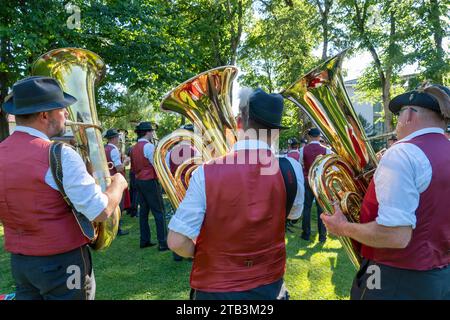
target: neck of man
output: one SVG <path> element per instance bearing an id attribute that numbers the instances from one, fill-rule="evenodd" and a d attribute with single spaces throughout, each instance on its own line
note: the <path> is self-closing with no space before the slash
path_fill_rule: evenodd
<path id="1" fill-rule="evenodd" d="M 33 122 L 31 123 L 17 123 L 17 125 L 28 127 L 32 128 L 39 131 L 43 133 L 49 138 L 53 137 L 50 135 L 53 134 L 49 131 L 50 130 L 39 123 Z"/>
<path id="2" fill-rule="evenodd" d="M 443 124 L 436 121 L 430 121 L 424 121 L 419 123 L 411 124 L 403 134 L 404 135 L 397 135 L 398 139 L 402 139 L 417 131 L 424 129 L 431 128 L 443 128 Z"/>
<path id="3" fill-rule="evenodd" d="M 240 130 L 239 129 L 238 140 L 238 141 L 253 140 L 258 140 L 266 143 L 270 148 L 274 142 L 272 138 L 276 136 L 272 134 L 272 129 L 261 129 L 265 131 L 261 131 L 255 129 L 250 128 L 244 131 Z"/>

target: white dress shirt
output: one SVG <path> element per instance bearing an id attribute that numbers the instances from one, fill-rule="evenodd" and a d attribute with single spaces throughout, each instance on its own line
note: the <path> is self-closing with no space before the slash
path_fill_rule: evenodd
<path id="1" fill-rule="evenodd" d="M 112 149 L 110 155 L 112 161 L 115 167 L 122 165 L 121 157 L 120 152 L 118 148 L 118 147 L 111 143 L 108 143 L 108 145 L 112 147 Z"/>
<path id="2" fill-rule="evenodd" d="M 437 128 L 428 128 L 419 130 L 396 142 L 385 152 L 374 175 L 377 200 L 379 204 L 378 215 L 376 221 L 378 224 L 390 227 L 403 226 L 410 226 L 414 229 L 416 226 L 416 217 L 415 213 L 419 205 L 420 194 L 426 190 L 430 184 L 432 176 L 432 168 L 430 162 L 422 150 L 414 144 L 408 143 L 402 143 L 424 134 L 431 133 L 443 133 L 443 129 Z"/>
<path id="3" fill-rule="evenodd" d="M 145 138 L 142 138 L 138 139 L 138 142 L 146 142 L 143 149 L 144 157 L 148 159 L 151 164 L 153 165 L 153 157 L 155 149 L 155 146 L 146 139 Z"/>
<path id="4" fill-rule="evenodd" d="M 76 209 L 78 211 L 86 216 L 91 222 L 100 214 L 101 214 L 108 204 L 108 198 L 101 190 L 100 186 L 96 184 L 94 178 L 87 172 L 86 167 L 80 155 L 69 146 L 65 145 L 61 151 L 63 179 L 63 187 L 66 194 Z M 51 140 L 42 132 L 30 127 L 21 126 L 17 126 L 15 131 L 24 132 L 47 141 Z M 52 188 L 59 191 L 49 166 L 45 176 L 45 182 Z"/>
<path id="5" fill-rule="evenodd" d="M 206 211 L 206 198 L 205 181 L 204 166 L 202 165 L 193 172 L 186 195 L 178 208 L 175 214 L 171 219 L 168 228 L 173 231 L 180 233 L 194 240 L 199 235 Z M 288 219 L 296 219 L 300 217 L 302 213 L 304 200 L 304 186 L 302 170 L 299 164 L 296 160 L 288 158 L 294 169 L 297 179 L 297 192 L 292 209 L 289 215 Z M 234 150 L 253 149 L 271 149 L 265 142 L 254 140 L 247 140 L 245 141 L 238 141 L 233 148 Z"/>
<path id="6" fill-rule="evenodd" d="M 318 144 L 322 146 L 326 149 L 326 154 L 330 154 L 332 153 L 331 149 L 327 147 L 322 145 L 319 141 L 311 141 L 310 144 Z M 303 160 L 304 154 L 304 147 L 303 147 L 301 148 L 300 149 L 300 156 L 299 161 L 302 166 L 304 166 Z"/>

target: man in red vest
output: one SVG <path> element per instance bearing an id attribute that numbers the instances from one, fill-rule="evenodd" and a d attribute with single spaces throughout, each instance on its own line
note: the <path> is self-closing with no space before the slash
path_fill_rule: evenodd
<path id="1" fill-rule="evenodd" d="M 131 217 L 135 217 L 139 214 L 137 213 L 138 205 L 138 193 L 136 183 L 135 169 L 135 165 L 133 161 L 132 162 L 131 154 L 133 146 L 132 146 L 127 150 L 127 155 L 130 159 L 129 181 L 130 205 L 130 209 L 126 211 L 129 213 Z"/>
<path id="2" fill-rule="evenodd" d="M 362 244 L 361 253 L 363 259 L 360 270 L 355 278 L 351 294 L 351 299 L 450 299 L 450 157 L 450 143 L 443 134 L 450 116 L 450 90 L 446 87 L 435 85 L 424 85 L 417 89 L 400 95 L 391 100 L 389 109 L 398 116 L 396 131 L 399 141 L 386 151 L 381 160 L 363 200 L 360 216 L 360 224 L 348 222 L 336 204 L 334 216 L 322 215 L 322 219 L 331 233 L 352 238 Z"/>
<path id="3" fill-rule="evenodd" d="M 302 233 L 301 238 L 307 241 L 310 241 L 311 227 L 311 211 L 313 202 L 315 199 L 318 218 L 318 222 L 319 242 L 326 242 L 326 228 L 319 217 L 323 210 L 320 206 L 311 189 L 308 178 L 310 169 L 313 163 L 319 155 L 331 154 L 331 150 L 327 148 L 320 143 L 321 137 L 320 131 L 316 128 L 311 128 L 308 133 L 310 143 L 300 150 L 300 163 L 302 164 L 305 181 L 305 201 L 302 222 Z"/>
<path id="4" fill-rule="evenodd" d="M 109 170 L 111 176 L 117 173 L 122 174 L 125 178 L 125 168 L 129 163 L 129 158 L 124 158 L 124 161 L 122 163 L 122 156 L 118 147 L 119 145 L 119 132 L 115 129 L 108 129 L 105 134 L 104 138 L 107 139 L 108 142 L 104 147 Z M 125 189 L 122 199 L 120 203 L 120 208 L 121 212 L 122 212 L 130 207 L 129 194 L 128 189 Z M 120 236 L 129 234 L 129 232 L 121 229 L 121 221 L 119 222 L 118 235 Z"/>
<path id="5" fill-rule="evenodd" d="M 290 157 L 296 160 L 296 161 L 300 161 L 300 157 L 299 144 L 297 139 L 295 138 L 292 138 L 288 139 L 288 148 L 287 157 Z"/>
<path id="6" fill-rule="evenodd" d="M 286 160 L 293 170 L 287 176 L 290 183 L 299 186 L 292 194 L 292 209 L 289 218 L 296 219 L 301 213 L 303 202 L 303 182 L 300 164 L 289 157 L 279 161 L 270 150 L 270 145 L 278 136 L 278 129 L 283 129 L 281 122 L 283 107 L 283 98 L 277 94 L 268 94 L 260 89 L 254 91 L 248 89 L 246 97 L 241 97 L 240 112 L 238 119 L 239 139 L 231 152 L 199 167 L 192 175 L 186 195 L 170 222 L 168 242 L 171 249 L 180 255 L 186 257 L 194 257 L 190 281 L 192 298 L 201 300 L 206 299 L 268 299 L 287 298 L 287 292 L 283 285 L 286 258 L 285 245 L 285 222 L 288 209 L 286 182 L 279 167 L 280 162 Z"/>
<path id="7" fill-rule="evenodd" d="M 131 150 L 130 154 L 136 178 L 136 184 L 139 195 L 138 199 L 140 208 L 139 211 L 140 233 L 140 248 L 144 248 L 156 245 L 151 242 L 151 235 L 148 220 L 149 210 L 151 210 L 155 220 L 157 233 L 157 237 L 159 244 L 158 251 L 168 251 L 163 201 L 155 170 L 153 166 L 153 158 L 155 147 L 150 141 L 153 139 L 154 130 L 150 122 L 141 122 L 136 128 L 135 132 L 138 134 L 138 141 Z"/>
<path id="8" fill-rule="evenodd" d="M 76 102 L 75 97 L 63 92 L 57 80 L 47 77 L 29 77 L 15 83 L 11 94 L 6 100 L 3 106 L 5 112 L 15 115 L 17 126 L 13 134 L 0 143 L 0 219 L 4 226 L 5 238 L 5 250 L 11 253 L 11 264 L 12 274 L 16 284 L 16 298 L 41 300 L 60 299 L 93 299 L 95 295 L 95 284 L 90 253 L 88 246 L 89 240 L 82 232 L 72 211 L 60 192 L 49 167 L 49 158 L 50 138 L 63 135 L 68 114 L 66 108 Z M 117 208 L 127 184 L 125 179 L 119 174 L 113 175 L 111 184 L 104 193 L 89 174 L 81 157 L 70 147 L 66 145 L 62 148 L 61 159 L 64 191 L 76 210 L 84 215 L 91 221 L 101 222 L 107 219 Z"/>

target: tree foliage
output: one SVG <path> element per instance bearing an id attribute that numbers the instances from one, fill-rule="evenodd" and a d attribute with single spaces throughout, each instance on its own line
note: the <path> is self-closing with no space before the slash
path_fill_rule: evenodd
<path id="1" fill-rule="evenodd" d="M 42 54 L 52 49 L 69 46 L 86 48 L 99 54 L 107 64 L 107 77 L 98 89 L 97 101 L 99 117 L 104 125 L 132 129 L 137 121 L 148 120 L 160 123 L 161 133 L 166 133 L 181 125 L 184 121 L 180 116 L 159 112 L 159 104 L 164 94 L 185 80 L 199 73 L 222 65 L 237 64 L 242 72 L 238 80 L 242 86 L 261 87 L 270 92 L 279 92 L 322 60 L 348 46 L 354 46 L 353 52 L 370 51 L 374 61 L 364 72 L 358 84 L 360 96 L 383 103 L 387 122 L 391 123 L 386 107 L 393 94 L 412 87 L 427 78 L 439 83 L 448 81 L 450 72 L 448 49 L 445 45 L 449 30 L 448 0 L 393 0 L 197 0 L 73 0 L 69 3 L 80 9 L 80 26 L 70 29 L 66 23 L 73 13 L 66 11 L 67 0 L 3 1 L 0 13 L 0 99 L 3 100 L 14 82 L 30 73 L 31 63 Z M 299 136 L 310 123 L 307 117 L 294 106 L 288 104 L 283 122 L 294 128 L 283 133 L 281 137 Z M 400 76 L 403 68 L 410 63 L 418 63 L 420 72 L 418 76 L 405 78 Z M 0 118 L 0 141 L 6 134 L 7 127 L 4 112 Z"/>

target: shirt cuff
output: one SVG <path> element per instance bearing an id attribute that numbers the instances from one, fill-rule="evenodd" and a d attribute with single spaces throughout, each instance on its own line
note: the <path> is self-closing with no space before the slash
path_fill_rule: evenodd
<path id="1" fill-rule="evenodd" d="M 416 224 L 416 218 L 415 213 L 411 213 L 392 207 L 384 206 L 380 206 L 378 210 L 378 216 L 375 221 L 380 225 L 387 226 L 385 227 L 390 227 L 411 226 L 415 230 Z"/>
<path id="2" fill-rule="evenodd" d="M 95 220 L 105 209 L 107 206 L 109 201 L 107 195 L 103 193 L 101 193 L 96 200 L 96 203 L 93 203 L 86 212 L 83 213 L 91 222 Z"/>
<path id="3" fill-rule="evenodd" d="M 198 236 L 198 232 L 185 223 L 174 215 L 171 219 L 169 223 L 168 228 L 172 231 L 179 233 L 193 240 Z"/>

